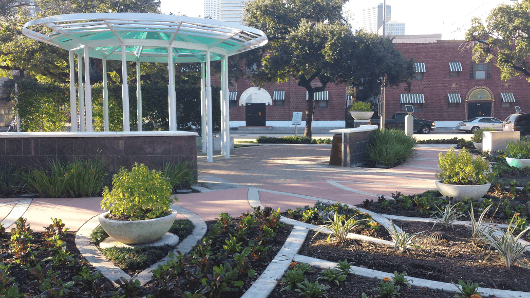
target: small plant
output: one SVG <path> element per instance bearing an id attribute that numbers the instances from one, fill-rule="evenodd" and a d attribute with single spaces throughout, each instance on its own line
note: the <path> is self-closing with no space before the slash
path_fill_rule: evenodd
<path id="1" fill-rule="evenodd" d="M 325 294 L 326 290 L 328 290 L 329 286 L 321 284 L 320 284 L 316 281 L 312 283 L 306 279 L 302 282 L 297 284 L 298 289 L 295 289 L 295 291 L 308 298 L 315 297 L 320 297 Z"/>
<path id="2" fill-rule="evenodd" d="M 367 102 L 357 101 L 356 100 L 350 108 L 350 111 L 356 111 L 367 112 L 371 112 L 372 110 L 371 104 Z"/>
<path id="3" fill-rule="evenodd" d="M 323 275 L 322 278 L 330 282 L 335 282 L 338 286 L 341 281 L 342 281 L 346 280 L 347 274 L 344 273 L 344 271 L 337 269 L 333 269 L 329 268 L 331 269 L 324 270 L 320 273 Z"/>
<path id="4" fill-rule="evenodd" d="M 151 171 L 144 165 L 135 163 L 131 171 L 123 168 L 118 173 L 114 175 L 112 183 L 112 191 L 105 187 L 101 204 L 102 209 L 109 210 L 109 215 L 115 217 L 128 220 L 139 220 L 152 219 L 168 215 L 172 212 L 170 207 L 173 201 L 171 197 L 171 186 L 168 180 L 164 177 L 160 171 L 153 170 Z"/>
<path id="5" fill-rule="evenodd" d="M 530 141 L 528 140 L 520 140 L 522 141 L 514 142 L 507 142 L 507 146 L 505 152 L 506 156 L 511 158 L 524 159 L 530 159 Z"/>
<path id="6" fill-rule="evenodd" d="M 457 286 L 459 285 L 455 285 L 459 291 L 460 292 L 455 295 L 455 298 L 468 298 L 472 296 L 472 295 L 479 294 L 478 292 L 479 284 L 477 283 L 473 283 L 469 280 L 465 282 L 461 280 L 458 281 L 460 287 Z"/>
<path id="7" fill-rule="evenodd" d="M 465 149 L 462 149 L 457 155 L 455 152 L 453 147 L 451 147 L 444 156 L 441 152 L 439 155 L 439 165 L 441 172 L 436 173 L 436 177 L 444 184 L 466 185 L 481 185 L 493 181 L 493 175 L 489 170 L 489 162 L 479 157 L 473 158 L 472 154 Z"/>
<path id="8" fill-rule="evenodd" d="M 512 225 L 514 220 L 519 214 L 517 212 L 512 218 L 505 233 L 501 236 L 496 235 L 494 229 L 489 229 L 485 231 L 482 235 L 483 239 L 490 245 L 497 250 L 500 255 L 504 260 L 504 263 L 506 267 L 510 268 L 512 264 L 517 263 L 524 267 L 527 267 L 517 261 L 523 255 L 529 245 L 520 244 L 519 240 L 523 235 L 526 231 L 530 230 L 530 227 L 529 227 L 522 231 L 515 237 L 513 233 L 516 227 L 515 225 Z"/>
<path id="9" fill-rule="evenodd" d="M 493 131 L 495 130 L 491 127 L 486 127 L 477 130 L 473 132 L 472 141 L 476 143 L 482 143 L 483 139 L 483 132 L 486 131 Z"/>
<path id="10" fill-rule="evenodd" d="M 459 204 L 451 205 L 450 201 L 448 204 L 446 204 L 443 210 L 439 207 L 436 204 L 435 206 L 437 210 L 434 214 L 435 222 L 439 222 L 443 223 L 445 228 L 452 227 L 454 222 L 455 221 L 462 216 L 462 215 L 461 211 L 460 213 L 457 208 Z"/>
<path id="11" fill-rule="evenodd" d="M 35 259 L 35 255 L 36 253 L 32 251 L 30 242 L 33 238 L 32 231 L 29 224 L 26 224 L 26 219 L 20 217 L 15 223 L 16 227 L 11 230 L 11 238 L 10 248 L 16 260 L 17 264 L 25 265 L 29 262 L 33 262 Z"/>
<path id="12" fill-rule="evenodd" d="M 395 284 L 389 277 L 385 277 L 380 281 L 379 292 L 381 297 L 386 298 L 394 297 L 399 294 L 398 293 L 400 289 L 400 286 L 396 285 Z"/>
<path id="13" fill-rule="evenodd" d="M 351 268 L 354 263 L 353 262 L 349 262 L 346 260 L 342 261 L 339 261 L 337 267 L 337 269 L 341 270 L 344 274 L 349 274 Z"/>
<path id="14" fill-rule="evenodd" d="M 493 204 L 488 205 L 482 212 L 480 215 L 478 220 L 475 219 L 472 202 L 471 204 L 470 202 L 471 206 L 469 213 L 471 224 L 471 235 L 473 239 L 479 239 L 482 235 L 487 227 L 484 224 L 484 218 L 488 211 L 493 205 Z"/>
<path id="15" fill-rule="evenodd" d="M 99 246 L 100 243 L 109 236 L 99 224 L 92 232 L 91 235 L 91 239 L 94 244 L 94 245 Z"/>
<path id="16" fill-rule="evenodd" d="M 301 264 L 296 265 L 293 269 L 286 272 L 285 271 L 284 278 L 281 280 L 286 283 L 288 285 L 280 290 L 289 292 L 293 287 L 300 283 L 304 281 L 305 277 L 304 278 L 304 273 L 310 270 L 310 266 L 309 265 L 304 263 L 299 263 Z"/>
<path id="17" fill-rule="evenodd" d="M 392 221 L 390 221 L 391 225 L 391 229 L 386 228 L 394 242 L 394 249 L 398 249 L 402 252 L 406 251 L 409 247 L 414 247 L 414 238 L 420 233 L 413 234 L 409 234 L 402 230 L 398 231 L 398 230 L 395 225 Z"/>
<path id="18" fill-rule="evenodd" d="M 377 130 L 371 133 L 368 149 L 366 156 L 366 164 L 371 167 L 376 166 L 380 166 L 393 167 L 403 163 L 413 154 L 413 150 L 416 145 L 416 141 L 414 137 L 406 135 L 403 131 L 393 130 L 385 130 L 383 131 Z"/>
<path id="19" fill-rule="evenodd" d="M 325 229 L 331 230 L 331 234 L 327 237 L 327 242 L 330 242 L 331 235 L 338 239 L 339 244 L 340 243 L 344 242 L 347 238 L 348 233 L 354 228 L 359 225 L 361 220 L 357 220 L 353 217 L 351 217 L 347 221 L 343 215 L 339 215 L 335 212 L 333 220 L 325 221 L 330 224 L 321 225 L 313 237 L 313 238 Z"/>
<path id="20" fill-rule="evenodd" d="M 196 183 L 196 179 L 194 175 L 194 171 L 192 169 L 192 162 L 188 161 L 177 163 L 167 163 L 165 167 L 163 172 L 164 176 L 168 178 L 172 187 L 172 191 L 174 192 L 178 189 L 188 188 Z"/>
<path id="21" fill-rule="evenodd" d="M 411 285 L 410 281 L 406 279 L 406 272 L 403 272 L 400 274 L 395 271 L 392 280 L 395 285 L 401 286 L 405 286 L 411 287 Z"/>

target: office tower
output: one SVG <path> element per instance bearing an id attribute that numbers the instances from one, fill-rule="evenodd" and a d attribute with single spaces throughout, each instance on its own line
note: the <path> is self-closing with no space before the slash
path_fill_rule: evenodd
<path id="1" fill-rule="evenodd" d="M 204 17 L 207 18 L 215 19 L 219 19 L 219 0 L 204 0 Z"/>
<path id="2" fill-rule="evenodd" d="M 384 23 L 388 23 L 391 19 L 391 6 L 386 4 L 386 16 L 384 22 L 383 21 L 383 5 L 381 2 L 378 6 L 370 8 L 363 9 L 363 27 L 364 31 L 372 33 L 378 33 Z"/>
<path id="3" fill-rule="evenodd" d="M 391 21 L 385 24 L 385 36 L 394 36 L 405 35 L 405 23 L 400 23 L 396 21 Z M 382 26 L 379 31 L 379 34 L 382 34 Z"/>
<path id="4" fill-rule="evenodd" d="M 246 3 L 251 0 L 205 0 L 204 5 L 204 15 L 209 18 L 216 19 L 229 22 L 241 23 L 243 18 L 244 11 Z"/>

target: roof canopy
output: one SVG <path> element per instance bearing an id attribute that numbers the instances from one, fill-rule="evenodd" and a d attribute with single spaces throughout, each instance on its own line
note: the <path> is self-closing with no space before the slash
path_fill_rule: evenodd
<path id="1" fill-rule="evenodd" d="M 210 60 L 221 60 L 224 55 L 230 56 L 267 44 L 267 37 L 262 31 L 248 27 L 216 20 L 180 16 L 142 13 L 83 13 L 47 17 L 28 22 L 24 25 L 23 34 L 33 39 L 60 47 L 66 50 L 74 50 L 78 54 L 83 54 L 83 47 L 89 47 L 89 57 L 113 60 L 122 60 L 121 51 L 121 46 L 126 46 L 126 61 L 155 62 L 168 63 L 168 47 L 173 46 L 174 62 L 206 62 L 206 51 L 210 50 Z"/>

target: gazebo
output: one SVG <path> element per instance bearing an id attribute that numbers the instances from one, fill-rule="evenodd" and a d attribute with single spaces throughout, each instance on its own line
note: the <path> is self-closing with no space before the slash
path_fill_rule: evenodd
<path id="1" fill-rule="evenodd" d="M 106 60 L 122 60 L 122 72 L 123 126 L 124 132 L 130 132 L 129 93 L 127 78 L 127 61 L 136 61 L 137 79 L 137 103 L 138 131 L 142 131 L 142 104 L 140 74 L 140 62 L 167 63 L 169 75 L 168 90 L 169 131 L 177 131 L 177 120 L 176 105 L 178 96 L 175 91 L 175 80 L 174 63 L 201 62 L 201 123 L 203 140 L 202 151 L 207 154 L 208 163 L 213 161 L 212 116 L 212 100 L 210 68 L 210 62 L 221 60 L 221 135 L 222 153 L 226 159 L 230 157 L 228 76 L 228 57 L 232 55 L 265 45 L 267 41 L 266 35 L 259 30 L 241 25 L 215 20 L 172 15 L 166 15 L 142 13 L 84 13 L 53 16 L 31 21 L 25 24 L 22 31 L 27 37 L 56 46 L 69 51 L 70 77 L 71 131 L 76 133 L 78 116 L 76 98 L 79 103 L 79 131 L 84 132 L 92 132 L 92 105 L 89 66 L 89 57 L 101 59 L 103 64 L 103 113 L 105 131 L 109 132 L 108 115 L 107 73 Z M 78 56 L 78 88 L 76 97 L 74 55 Z M 86 82 L 83 87 L 83 68 Z"/>

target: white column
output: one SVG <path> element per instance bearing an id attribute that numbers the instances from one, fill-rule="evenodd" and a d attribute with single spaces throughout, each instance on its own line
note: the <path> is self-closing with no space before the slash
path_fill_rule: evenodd
<path id="1" fill-rule="evenodd" d="M 16 110 L 16 120 L 17 132 L 21 132 L 21 119 L 19 110 L 18 105 L 18 85 L 19 84 L 15 83 L 15 89 L 16 99 L 16 103 L 15 103 L 17 107 Z"/>
<path id="2" fill-rule="evenodd" d="M 129 93 L 127 79 L 127 71 L 126 50 L 126 46 L 122 45 L 122 89 L 123 111 L 123 131 L 128 132 L 130 131 L 130 126 L 129 105 Z"/>
<path id="3" fill-rule="evenodd" d="M 207 132 L 206 130 L 207 138 L 207 162 L 213 162 L 213 146 L 212 127 L 213 129 L 212 120 L 212 96 L 211 83 L 211 79 L 210 72 L 211 74 L 210 61 L 210 53 L 209 49 L 206 53 L 206 95 L 207 101 L 206 99 L 207 122 Z"/>
<path id="4" fill-rule="evenodd" d="M 206 102 L 205 81 L 206 81 L 205 76 L 205 63 L 201 63 L 201 126 L 202 148 L 202 153 L 206 153 L 207 149 L 206 134 Z"/>
<path id="5" fill-rule="evenodd" d="M 71 127 L 70 131 L 73 132 L 77 132 L 77 109 L 76 98 L 75 75 L 75 68 L 74 53 L 73 51 L 69 51 L 69 55 L 70 75 L 70 103 L 71 123 Z"/>
<path id="6" fill-rule="evenodd" d="M 104 127 L 104 131 L 107 132 L 109 131 L 109 127 L 108 108 L 108 94 L 107 73 L 107 66 L 106 59 L 102 59 L 103 65 L 103 115 Z"/>
<path id="7" fill-rule="evenodd" d="M 173 48 L 171 45 L 168 49 L 168 61 L 169 83 L 168 88 L 169 122 L 169 131 L 177 131 L 176 122 L 177 124 L 176 117 L 176 105 L 175 82 L 175 77 L 173 57 Z"/>
<path id="8" fill-rule="evenodd" d="M 137 97 L 137 115 L 138 127 L 138 131 L 142 131 L 143 116 L 142 115 L 142 99 L 141 86 L 141 82 L 140 75 L 141 77 L 140 68 L 140 61 L 137 61 L 136 67 L 137 75 L 137 89 L 136 93 Z"/>
<path id="9" fill-rule="evenodd" d="M 85 46 L 84 50 L 85 66 L 85 91 L 86 113 L 86 130 L 87 132 L 91 132 L 93 131 L 92 126 L 92 104 L 91 91 L 90 76 L 89 53 L 88 47 Z"/>
<path id="10" fill-rule="evenodd" d="M 224 102 L 225 113 L 224 114 L 224 126 L 225 130 L 223 136 L 225 139 L 225 146 L 224 155 L 226 159 L 230 159 L 230 149 L 231 141 L 230 137 L 229 114 L 229 87 L 228 64 L 228 56 L 225 56 L 223 60 L 225 64 L 224 72 L 223 76 L 226 78 L 222 87 L 223 89 L 225 101 Z"/>
<path id="11" fill-rule="evenodd" d="M 85 123 L 84 112 L 85 108 L 84 101 L 83 75 L 83 56 L 79 55 L 78 56 L 78 96 L 79 104 L 78 102 L 79 108 L 79 131 L 84 132 L 85 130 Z"/>

